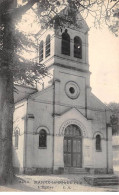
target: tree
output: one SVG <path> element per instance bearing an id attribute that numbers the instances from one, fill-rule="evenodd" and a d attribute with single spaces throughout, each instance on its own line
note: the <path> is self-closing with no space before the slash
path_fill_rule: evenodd
<path id="1" fill-rule="evenodd" d="M 1 0 L 0 3 L 0 183 L 12 182 L 14 176 L 12 164 L 12 141 L 13 121 L 14 99 L 13 93 L 14 85 L 14 80 L 22 80 L 27 83 L 33 83 L 38 78 L 40 74 L 45 75 L 47 74 L 45 67 L 41 64 L 29 62 L 24 59 L 20 59 L 20 56 L 16 55 L 18 48 L 21 47 L 23 42 L 28 43 L 25 37 L 19 32 L 15 29 L 15 25 L 22 16 L 24 14 L 30 9 L 32 8 L 33 10 L 39 18 L 39 21 L 43 24 L 42 27 L 51 26 L 55 26 L 55 27 L 63 25 L 64 19 L 60 17 L 59 12 L 57 8 L 59 6 L 63 7 L 69 5 L 69 13 L 71 20 L 64 22 L 75 23 L 77 19 L 76 16 L 76 10 L 80 10 L 87 18 L 89 14 L 94 18 L 94 24 L 100 24 L 100 20 L 105 21 L 110 27 L 109 22 L 112 16 L 118 18 L 118 5 L 119 1 L 115 0 L 108 1 L 98 0 L 36 0 L 24 0 L 24 4 L 17 8 L 17 0 Z M 36 9 L 34 9 L 33 5 L 37 5 Z M 117 22 L 115 28 L 117 28 L 118 24 Z M 112 31 L 114 31 L 112 27 Z"/>
<path id="2" fill-rule="evenodd" d="M 118 134 L 119 136 L 119 103 L 112 102 L 106 105 L 112 110 L 112 114 L 110 118 L 110 122 L 112 126 L 112 133 L 113 135 L 117 135 Z"/>
<path id="3" fill-rule="evenodd" d="M 33 83 L 34 80 L 37 79 L 40 74 L 44 75 L 46 74 L 46 70 L 44 66 L 21 60 L 18 55 L 16 55 L 17 50 L 18 46 L 21 46 L 23 41 L 27 42 L 25 38 L 21 33 L 17 32 L 15 28 L 15 24 L 20 16 L 36 2 L 37 1 L 29 1 L 29 3 L 25 6 L 19 8 L 16 8 L 16 3 L 12 0 L 10 0 L 8 4 L 8 1 L 2 1 L 0 8 L 2 7 L 2 12 L 0 24 L 1 31 L 0 44 L 0 183 L 3 183 L 12 182 L 14 176 L 12 164 L 12 140 L 13 122 L 14 100 L 14 94 L 13 96 L 14 88 L 14 80 L 23 80 L 27 83 Z"/>

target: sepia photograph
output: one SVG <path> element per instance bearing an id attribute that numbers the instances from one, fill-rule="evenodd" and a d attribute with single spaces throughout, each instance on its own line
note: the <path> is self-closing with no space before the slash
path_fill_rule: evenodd
<path id="1" fill-rule="evenodd" d="M 0 0 L 0 193 L 5 192 L 119 192 L 119 0 Z"/>

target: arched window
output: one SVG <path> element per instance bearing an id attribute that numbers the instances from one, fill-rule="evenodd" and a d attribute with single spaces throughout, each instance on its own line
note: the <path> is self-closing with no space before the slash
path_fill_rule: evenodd
<path id="1" fill-rule="evenodd" d="M 79 127 L 77 125 L 73 124 L 69 125 L 68 127 L 66 127 L 64 135 L 70 137 L 77 137 L 81 136 L 81 132 Z"/>
<path id="2" fill-rule="evenodd" d="M 46 56 L 47 58 L 50 54 L 50 35 L 48 35 L 46 39 Z"/>
<path id="3" fill-rule="evenodd" d="M 96 135 L 96 151 L 100 151 L 101 149 L 101 136 L 100 135 Z"/>
<path id="4" fill-rule="evenodd" d="M 62 35 L 62 54 L 69 55 L 70 57 L 70 37 L 68 33 L 67 32 L 67 28 L 64 33 Z"/>
<path id="5" fill-rule="evenodd" d="M 81 37 L 76 36 L 75 38 L 74 36 L 74 57 L 79 58 L 81 59 L 82 57 L 82 42 L 80 38 Z"/>
<path id="6" fill-rule="evenodd" d="M 47 146 L 47 134 L 45 130 L 43 128 L 41 131 L 40 129 L 39 136 L 39 147 L 42 148 L 46 148 Z"/>
<path id="7" fill-rule="evenodd" d="M 39 61 L 40 63 L 43 59 L 43 44 L 44 46 L 43 41 L 41 41 L 39 45 Z"/>
<path id="8" fill-rule="evenodd" d="M 18 144 L 19 136 L 19 131 L 17 129 L 15 132 L 15 148 L 18 148 Z"/>

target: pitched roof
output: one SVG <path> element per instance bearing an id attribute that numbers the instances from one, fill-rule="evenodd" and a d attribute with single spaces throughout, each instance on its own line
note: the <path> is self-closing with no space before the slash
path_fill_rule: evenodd
<path id="1" fill-rule="evenodd" d="M 16 85 L 13 87 L 15 87 L 14 96 L 14 101 L 15 103 L 20 101 L 20 100 L 28 98 L 29 96 L 30 95 L 37 92 L 37 89 L 36 88 L 28 87 L 21 85 L 14 84 Z"/>
<path id="2" fill-rule="evenodd" d="M 71 9 L 70 6 L 66 6 L 65 8 L 64 6 L 58 10 L 60 11 L 55 14 L 51 14 L 50 19 L 48 19 L 47 23 L 51 23 L 50 22 L 54 24 L 55 26 L 55 24 L 59 24 L 58 19 L 61 19 L 62 25 L 63 23 L 66 27 L 70 28 L 74 28 L 78 30 L 82 30 L 86 32 L 90 29 L 89 28 L 85 20 L 80 13 L 80 11 Z M 41 30 L 35 35 L 38 36 L 39 36 L 43 30 L 48 28 L 49 27 L 45 27 L 44 24 L 40 26 L 42 27 Z"/>

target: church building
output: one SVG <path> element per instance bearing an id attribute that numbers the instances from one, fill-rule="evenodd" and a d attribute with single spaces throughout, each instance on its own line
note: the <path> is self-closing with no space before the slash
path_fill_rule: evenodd
<path id="1" fill-rule="evenodd" d="M 39 174 L 44 173 L 48 174 L 53 173 L 81 173 L 88 172 L 93 174 L 104 173 L 113 173 L 112 154 L 112 129 L 110 125 L 110 110 L 91 92 L 89 64 L 88 55 L 88 33 L 89 29 L 85 21 L 86 20 L 77 20 L 77 25 L 66 25 L 62 28 L 50 28 L 43 30 L 42 29 L 38 35 L 39 55 L 39 62 L 45 64 L 49 72 L 49 76 L 42 79 L 42 88 L 34 88 L 17 85 L 18 93 L 15 93 L 14 129 L 13 132 L 13 161 L 14 169 L 18 172 L 28 174 Z M 60 13 L 68 17 L 68 8 L 66 8 Z"/>

